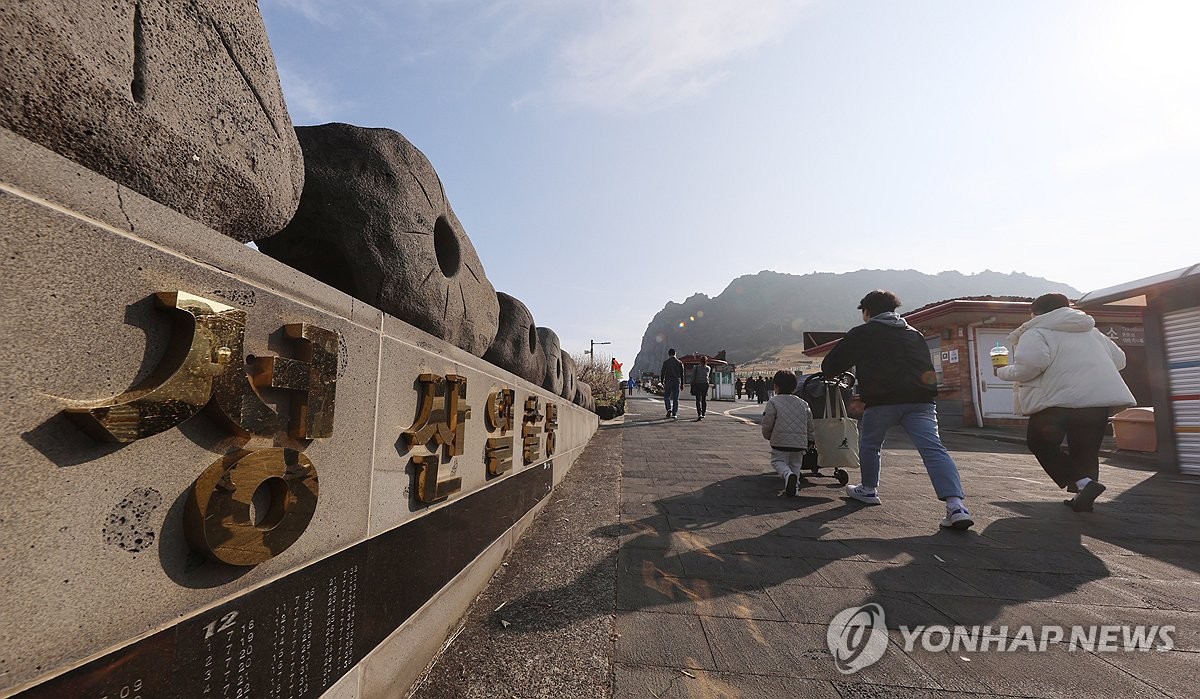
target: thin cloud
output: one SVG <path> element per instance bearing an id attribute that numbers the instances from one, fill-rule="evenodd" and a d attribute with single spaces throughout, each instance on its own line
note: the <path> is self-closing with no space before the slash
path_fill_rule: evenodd
<path id="1" fill-rule="evenodd" d="M 265 4 L 273 5 L 299 14 L 314 23 L 329 26 L 335 23 L 338 17 L 336 8 L 342 6 L 340 2 L 336 2 L 329 0 L 265 0 Z"/>
<path id="2" fill-rule="evenodd" d="M 773 0 L 745 3 L 710 0 L 619 0 L 605 4 L 588 22 L 591 26 L 563 40 L 555 63 L 562 68 L 552 77 L 552 93 L 567 104 L 606 111 L 652 111 L 703 94 L 730 73 L 732 63 L 784 37 L 799 19 L 805 4 L 786 0 Z"/>
<path id="3" fill-rule="evenodd" d="M 346 120 L 345 114 L 352 104 L 336 97 L 332 88 L 325 82 L 315 78 L 302 75 L 281 64 L 277 68 L 290 115 L 294 123 L 301 124 L 324 123 L 341 119 Z"/>

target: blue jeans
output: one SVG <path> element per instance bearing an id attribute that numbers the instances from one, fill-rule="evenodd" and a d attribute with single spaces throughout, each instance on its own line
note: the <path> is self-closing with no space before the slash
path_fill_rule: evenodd
<path id="1" fill-rule="evenodd" d="M 902 404 L 871 406 L 866 409 L 860 422 L 860 467 L 863 487 L 876 488 L 879 483 L 881 463 L 881 451 L 887 431 L 897 424 L 902 427 L 919 452 L 938 497 L 942 500 L 952 497 L 964 497 L 956 465 L 940 440 L 935 405 L 931 403 Z"/>
<path id="2" fill-rule="evenodd" d="M 677 415 L 681 382 L 675 379 L 668 379 L 664 384 L 664 396 L 666 411 L 673 415 Z"/>

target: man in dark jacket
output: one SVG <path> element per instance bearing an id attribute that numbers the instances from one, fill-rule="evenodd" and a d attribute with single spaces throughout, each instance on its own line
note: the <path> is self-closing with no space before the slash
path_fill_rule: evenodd
<path id="1" fill-rule="evenodd" d="M 878 289 L 867 294 L 858 305 L 865 323 L 851 329 L 828 354 L 821 365 L 825 376 L 833 376 L 855 367 L 860 395 L 866 407 L 860 423 L 860 456 L 861 484 L 846 487 L 848 497 L 870 504 L 880 504 L 877 488 L 879 484 L 882 448 L 887 431 L 893 426 L 900 425 L 918 449 L 939 499 L 945 501 L 947 514 L 941 526 L 964 530 L 974 523 L 962 502 L 963 494 L 957 467 L 940 440 L 934 399 L 937 392 L 936 376 L 924 337 L 895 312 L 901 302 L 893 292 Z"/>
<path id="2" fill-rule="evenodd" d="M 684 374 L 684 367 L 682 363 L 676 356 L 676 350 L 672 347 L 668 352 L 668 358 L 663 362 L 660 372 L 660 376 L 664 386 L 664 397 L 668 419 L 677 419 L 679 396 Z"/>
<path id="3" fill-rule="evenodd" d="M 701 357 L 701 363 L 693 367 L 690 385 L 692 394 L 696 399 L 697 421 L 702 420 L 706 413 L 708 393 L 713 374 L 712 368 L 708 366 L 708 357 Z"/>

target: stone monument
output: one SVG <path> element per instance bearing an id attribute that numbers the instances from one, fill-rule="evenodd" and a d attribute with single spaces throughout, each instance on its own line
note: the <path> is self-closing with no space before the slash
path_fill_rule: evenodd
<path id="1" fill-rule="evenodd" d="M 33 0 L 0 6 L 0 242 L 0 325 L 7 343 L 0 385 L 7 407 L 0 415 L 0 581 L 0 697 L 394 697 L 420 673 L 598 427 L 589 394 L 552 330 L 536 327 L 525 304 L 495 293 L 428 160 L 396 132 L 335 125 L 293 131 L 258 10 L 242 2 L 141 0 L 70 3 Z M 482 358 L 498 346 L 525 354 L 499 366 Z M 345 178 L 348 162 L 365 167 L 363 179 Z M 332 212 L 317 211 L 331 196 L 346 199 Z M 270 256 L 241 244 L 258 239 Z"/>

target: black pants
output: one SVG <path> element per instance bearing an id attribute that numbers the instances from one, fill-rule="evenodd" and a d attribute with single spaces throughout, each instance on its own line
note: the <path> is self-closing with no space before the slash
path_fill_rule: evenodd
<path id="1" fill-rule="evenodd" d="M 693 384 L 692 388 L 692 392 L 695 397 L 696 409 L 699 416 L 704 416 L 706 412 L 707 402 L 708 384 Z"/>
<path id="2" fill-rule="evenodd" d="M 1098 454 L 1107 425 L 1109 409 L 1104 407 L 1096 408 L 1055 408 L 1042 410 L 1030 416 L 1027 428 L 1027 446 L 1046 472 L 1061 489 L 1086 476 L 1098 480 L 1099 458 Z M 1066 453 L 1060 448 L 1065 436 L 1067 444 Z"/>

